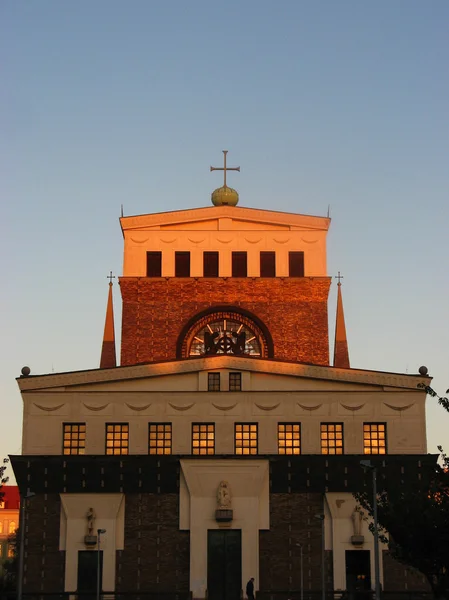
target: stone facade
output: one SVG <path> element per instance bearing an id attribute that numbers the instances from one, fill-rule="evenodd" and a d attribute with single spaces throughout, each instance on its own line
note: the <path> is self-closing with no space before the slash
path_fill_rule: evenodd
<path id="1" fill-rule="evenodd" d="M 261 320 L 271 333 L 274 347 L 274 359 L 285 360 L 322 365 L 329 365 L 328 321 L 327 302 L 331 278 L 296 278 L 249 279 L 231 278 L 203 279 L 186 278 L 154 279 L 121 277 L 120 284 L 123 304 L 122 319 L 121 366 L 140 363 L 173 360 L 177 358 L 177 344 L 181 329 L 196 315 L 206 309 L 219 305 L 245 309 Z"/>
<path id="2" fill-rule="evenodd" d="M 179 494 L 128 494 L 125 498 L 125 548 L 117 553 L 116 592 L 166 591 L 189 592 L 189 531 L 179 531 Z"/>
<path id="3" fill-rule="evenodd" d="M 52 593 L 59 592 L 64 589 L 65 552 L 60 551 L 60 522 L 61 504 L 59 494 L 50 494 L 40 493 L 27 501 L 26 516 L 26 530 L 24 564 L 24 592 L 35 592 Z"/>

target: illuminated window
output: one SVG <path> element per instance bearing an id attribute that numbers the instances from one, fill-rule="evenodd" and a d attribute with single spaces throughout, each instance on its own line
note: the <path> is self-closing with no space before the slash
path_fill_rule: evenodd
<path id="1" fill-rule="evenodd" d="M 0 534 L 4 533 L 3 532 L 3 521 L 0 521 Z"/>
<path id="2" fill-rule="evenodd" d="M 279 454 L 288 454 L 290 455 L 295 454 L 299 455 L 301 452 L 301 427 L 300 423 L 278 423 L 278 448 Z"/>
<path id="3" fill-rule="evenodd" d="M 9 534 L 13 534 L 16 530 L 16 522 L 14 521 L 10 521 L 9 524 L 8 532 Z"/>
<path id="4" fill-rule="evenodd" d="M 129 425 L 126 423 L 113 423 L 109 424 L 106 424 L 106 455 L 127 455 L 129 447 Z"/>
<path id="5" fill-rule="evenodd" d="M 194 423 L 192 426 L 192 454 L 209 455 L 213 455 L 215 451 L 215 424 L 211 423 Z"/>
<path id="6" fill-rule="evenodd" d="M 386 423 L 364 423 L 363 427 L 364 445 L 364 454 L 386 454 Z"/>
<path id="7" fill-rule="evenodd" d="M 85 453 L 86 431 L 86 423 L 65 423 L 63 426 L 63 455 L 80 455 Z"/>
<path id="8" fill-rule="evenodd" d="M 232 392 L 241 391 L 242 388 L 241 373 L 237 372 L 233 373 L 229 373 L 229 391 Z"/>
<path id="9" fill-rule="evenodd" d="M 339 455 L 344 453 L 343 436 L 343 423 L 321 423 L 321 453 L 332 455 L 339 454 Z"/>
<path id="10" fill-rule="evenodd" d="M 258 453 L 258 425 L 254 423 L 248 423 L 246 424 L 235 424 L 235 454 L 246 455 Z"/>
<path id="11" fill-rule="evenodd" d="M 13 558 L 14 556 L 14 549 L 13 547 L 8 545 L 7 553 L 7 557 L 9 558 Z"/>
<path id="12" fill-rule="evenodd" d="M 149 423 L 149 454 L 171 454 L 172 431 L 172 427 L 171 423 Z"/>
<path id="13" fill-rule="evenodd" d="M 208 391 L 220 391 L 220 373 L 208 373 Z"/>

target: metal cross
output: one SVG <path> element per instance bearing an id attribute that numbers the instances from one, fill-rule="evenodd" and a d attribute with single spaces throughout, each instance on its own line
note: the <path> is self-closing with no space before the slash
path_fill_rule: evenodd
<path id="1" fill-rule="evenodd" d="M 341 284 L 341 281 L 340 280 L 344 278 L 344 277 L 340 275 L 340 271 L 339 271 L 337 276 L 334 277 L 338 279 L 338 286 L 342 285 Z"/>
<path id="2" fill-rule="evenodd" d="M 110 271 L 110 274 L 106 277 L 110 280 L 109 282 L 111 286 L 112 283 L 112 279 L 116 277 L 112 275 L 112 271 Z"/>
<path id="3" fill-rule="evenodd" d="M 240 167 L 236 167 L 232 168 L 231 167 L 227 167 L 227 162 L 226 162 L 228 150 L 223 150 L 224 158 L 224 167 L 220 168 L 211 166 L 210 169 L 211 172 L 217 170 L 223 170 L 224 172 L 224 187 L 228 187 L 226 185 L 226 175 L 227 171 L 231 170 L 232 171 L 239 171 L 240 173 Z"/>

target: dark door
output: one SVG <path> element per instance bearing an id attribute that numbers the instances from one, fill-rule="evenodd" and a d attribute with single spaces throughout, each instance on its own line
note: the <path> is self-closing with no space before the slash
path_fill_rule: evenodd
<path id="1" fill-rule="evenodd" d="M 370 555 L 370 550 L 347 550 L 345 554 L 346 564 L 346 586 L 351 598 L 358 600 L 361 600 L 369 595 L 371 588 Z"/>
<path id="2" fill-rule="evenodd" d="M 242 587 L 241 552 L 241 530 L 208 530 L 208 600 L 240 600 L 240 596 Z"/>
<path id="3" fill-rule="evenodd" d="M 97 590 L 98 558 L 100 558 L 100 567 L 99 571 L 100 581 L 100 589 L 101 591 L 102 573 L 103 551 L 100 551 L 100 557 L 97 551 L 93 550 L 91 551 L 78 551 L 78 568 L 77 589 L 79 596 L 95 598 Z"/>

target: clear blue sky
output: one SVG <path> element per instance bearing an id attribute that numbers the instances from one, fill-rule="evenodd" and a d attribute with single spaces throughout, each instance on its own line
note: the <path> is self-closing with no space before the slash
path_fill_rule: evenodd
<path id="1" fill-rule="evenodd" d="M 221 175 L 209 172 L 209 165 L 222 162 L 221 149 L 229 149 L 229 164 L 241 164 L 241 174 L 230 174 L 229 184 L 239 189 L 241 205 L 325 216 L 329 204 L 333 220 L 329 240 L 329 274 L 341 271 L 351 360 L 353 367 L 415 373 L 421 364 L 427 365 L 440 394 L 449 387 L 449 282 L 449 141 L 449 76 L 449 4 L 446 0 L 314 1 L 171 1 L 5 0 L 1 7 L 0 53 L 2 57 L 1 116 L 2 273 L 0 386 L 2 418 L 0 456 L 21 451 L 21 399 L 14 379 L 26 363 L 34 374 L 98 367 L 109 271 L 122 272 L 122 239 L 118 221 L 121 203 L 127 215 L 210 205 L 210 192 L 221 183 Z M 449 415 L 428 402 L 429 451 L 442 443 L 449 451 Z M 333 318 L 336 288 L 332 285 L 330 311 Z M 119 290 L 115 287 L 117 324 L 119 320 Z"/>

